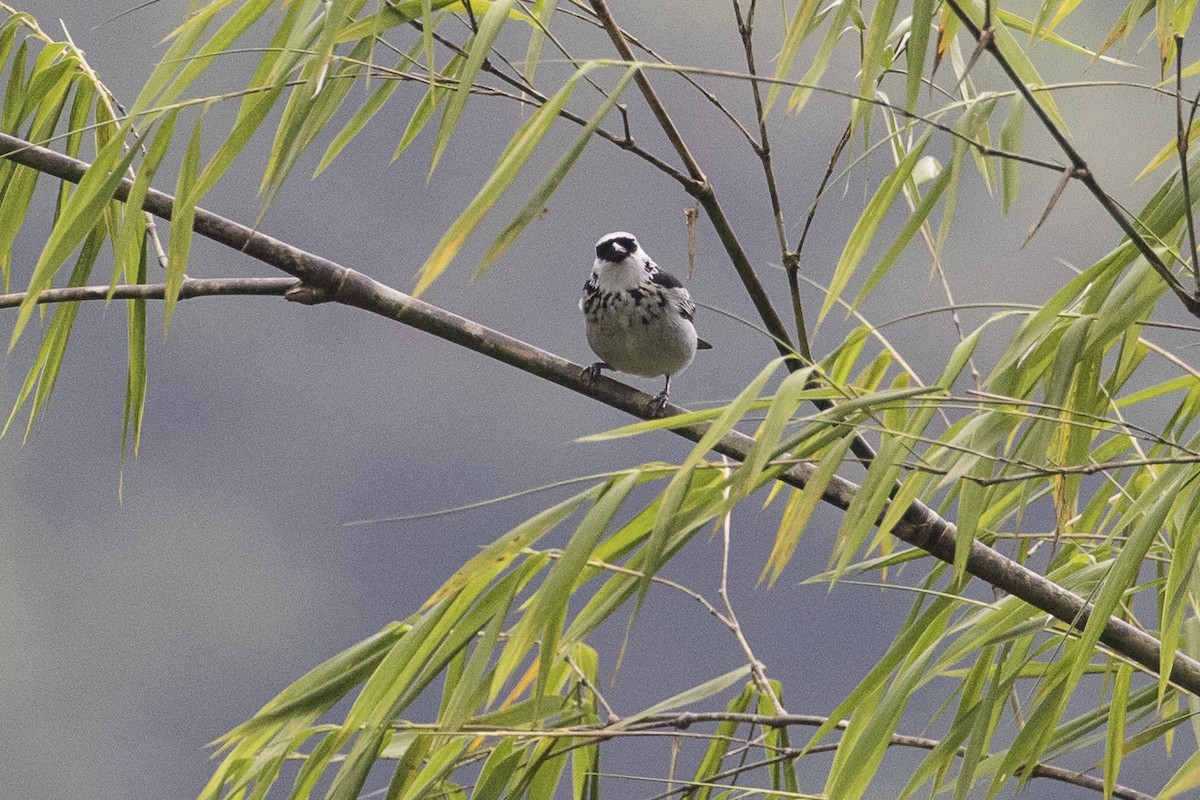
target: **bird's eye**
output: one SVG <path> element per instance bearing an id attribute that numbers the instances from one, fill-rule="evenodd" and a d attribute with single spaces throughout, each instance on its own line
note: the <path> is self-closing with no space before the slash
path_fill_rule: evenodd
<path id="1" fill-rule="evenodd" d="M 632 252 L 637 249 L 638 246 L 636 240 L 630 237 L 621 237 L 615 241 L 628 251 L 626 252 Z"/>

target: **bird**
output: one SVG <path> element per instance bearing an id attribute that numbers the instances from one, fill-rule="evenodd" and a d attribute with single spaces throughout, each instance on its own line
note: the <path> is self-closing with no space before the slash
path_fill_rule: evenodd
<path id="1" fill-rule="evenodd" d="M 620 231 L 606 234 L 595 245 L 596 256 L 579 305 L 586 319 L 586 335 L 590 347 L 601 360 L 584 369 L 584 379 L 591 383 L 605 368 L 643 377 L 666 377 L 663 389 L 650 403 L 650 413 L 661 413 L 669 396 L 671 378 L 686 370 L 699 349 L 711 349 L 711 345 L 698 337 L 694 326 L 695 304 L 681 281 L 657 266 L 631 233 Z"/>

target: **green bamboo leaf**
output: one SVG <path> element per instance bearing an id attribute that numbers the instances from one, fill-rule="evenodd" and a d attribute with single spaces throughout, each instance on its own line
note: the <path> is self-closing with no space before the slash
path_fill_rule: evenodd
<path id="1" fill-rule="evenodd" d="M 392 79 L 386 79 L 381 81 L 363 104 L 332 139 L 313 174 L 313 178 L 319 176 L 376 115 L 403 81 Z M 415 62 L 416 55 L 420 47 L 418 42 L 398 64 L 397 69 L 402 69 Z"/>
<path id="2" fill-rule="evenodd" d="M 525 77 L 532 84 L 537 66 L 539 64 L 542 48 L 551 19 L 556 9 L 556 5 L 548 0 L 535 0 L 528 12 L 532 18 L 530 39 L 526 49 L 525 60 Z"/>
<path id="3" fill-rule="evenodd" d="M 571 170 L 590 142 L 595 131 L 615 105 L 629 82 L 638 71 L 631 67 L 624 74 L 589 121 L 570 148 L 565 152 L 515 218 L 501 233 L 489 248 L 474 276 L 479 277 L 503 254 L 529 223 L 542 213 L 551 196 Z"/>
<path id="4" fill-rule="evenodd" d="M 121 138 L 115 138 L 100 152 L 63 209 L 52 230 L 35 266 L 27 288 L 27 295 L 19 309 L 9 346 L 11 350 L 31 316 L 38 293 L 50 286 L 54 275 L 70 254 L 93 230 L 107 210 L 109 201 L 123 178 L 124 173 L 138 153 L 139 137 L 126 149 Z"/>
<path id="5" fill-rule="evenodd" d="M 1020 154 L 1023 141 L 1025 101 L 1019 96 L 1013 99 L 1011 108 L 1000 134 L 1000 146 L 1003 151 Z M 1020 162 L 1014 158 L 1001 158 L 1002 210 L 1006 215 L 1019 194 Z"/>
<path id="6" fill-rule="evenodd" d="M 602 489 L 603 485 L 586 490 L 539 513 L 511 530 L 484 549 L 456 571 L 425 603 L 423 608 L 427 609 L 455 594 L 470 582 L 482 578 L 490 579 L 505 569 L 520 552 L 548 533 L 569 516 L 584 502 L 595 500 Z"/>
<path id="7" fill-rule="evenodd" d="M 220 57 L 233 48 L 234 43 L 276 5 L 274 0 L 246 0 L 222 26 L 197 51 L 191 52 L 193 47 L 217 13 L 231 4 L 232 0 L 215 0 L 198 8 L 188 20 L 167 38 L 175 40 L 145 85 L 130 109 L 131 118 L 136 118 L 153 103 L 163 106 L 173 103 L 206 71 L 214 65 L 226 63 Z"/>
<path id="8" fill-rule="evenodd" d="M 391 160 L 395 162 L 404 152 L 420 132 L 424 129 L 443 100 L 450 93 L 451 88 L 439 82 L 431 82 L 429 89 L 418 104 L 403 133 Z M 443 73 L 448 80 L 456 80 L 466 59 L 456 54 L 448 63 Z"/>
<path id="9" fill-rule="evenodd" d="M 555 562 L 519 623 L 511 630 L 507 643 L 498 660 L 488 699 L 489 704 L 497 697 L 507 678 L 523 659 L 536 640 L 541 640 L 537 689 L 537 695 L 545 694 L 550 670 L 559 661 L 558 644 L 574 584 L 598 542 L 631 490 L 640 482 L 640 473 L 636 471 L 607 482 L 593 506 L 584 517 L 567 546 Z"/>
<path id="10" fill-rule="evenodd" d="M 933 601 L 928 612 L 938 611 L 914 639 L 911 650 L 903 655 L 893 680 L 888 687 L 879 682 L 867 693 L 862 693 L 863 683 L 850 697 L 857 695 L 860 704 L 850 716 L 850 723 L 844 731 L 826 782 L 824 794 L 830 797 L 861 797 L 874 776 L 879 763 L 891 744 L 891 738 L 910 698 L 920 686 L 933 679 L 934 675 L 928 668 L 936 651 L 936 645 L 943 634 L 945 622 L 953 605 L 948 598 L 941 597 Z M 836 713 L 836 719 L 843 719 L 845 715 Z"/>
<path id="11" fill-rule="evenodd" d="M 909 39 L 906 46 L 906 61 L 907 69 L 906 80 L 905 109 L 911 111 L 915 109 L 925 71 L 929 40 L 933 24 L 933 13 L 935 4 L 918 2 L 913 4 Z"/>
<path id="12" fill-rule="evenodd" d="M 467 11 L 463 0 L 403 0 L 387 4 L 376 14 L 366 17 L 342 28 L 336 37 L 337 43 L 356 41 L 368 36 L 381 34 L 390 29 L 423 18 L 423 10 L 442 11 L 457 13 Z M 489 12 L 495 3 L 488 0 L 471 0 L 471 5 L 476 14 Z M 523 13 L 513 10 L 509 12 L 510 19 L 521 20 L 527 19 Z"/>
<path id="13" fill-rule="evenodd" d="M 754 441 L 741 465 L 735 472 L 731 480 L 731 490 L 735 499 L 745 497 L 759 485 L 761 475 L 772 459 L 782 455 L 778 447 L 782 434 L 802 402 L 808 383 L 813 373 L 812 368 L 804 368 L 788 374 L 780 384 L 771 400 L 766 417 L 755 432 Z"/>
<path id="14" fill-rule="evenodd" d="M 1039 41 L 1044 41 L 1074 53 L 1088 56 L 1093 59 L 1118 66 L 1134 69 L 1140 68 L 1137 64 L 1106 56 L 1070 41 L 1052 32 L 1053 28 L 1066 16 L 1056 16 L 1049 27 L 1035 32 L 1035 23 L 1006 9 L 993 8 L 993 12 L 1000 21 L 1010 28 L 1030 35 L 1031 40 L 1036 37 Z M 1060 7 L 1060 12 L 1069 7 L 1072 11 L 1079 0 L 1065 0 Z"/>
<path id="15" fill-rule="evenodd" d="M 24 82 L 24 42 L 18 51 L 17 62 L 12 65 L 8 90 L 16 93 L 15 98 L 5 97 L 4 118 L 4 130 L 16 131 L 21 123 L 32 113 L 26 138 L 33 142 L 42 142 L 52 137 L 65 107 L 65 101 L 74 81 L 71 73 L 59 73 L 59 78 L 51 84 L 42 83 L 38 90 L 43 93 L 35 98 L 28 94 L 29 88 Z M 4 160 L 0 165 L 0 177 L 4 177 L 3 198 L 0 202 L 0 218 L 7 222 L 0 226 L 0 272 L 3 278 L 3 286 L 7 292 L 11 271 L 11 251 L 22 222 L 26 219 L 41 172 Z M 58 213 L 63 213 L 63 197 L 60 191 Z M 77 238 L 69 250 L 79 243 Z M 69 253 L 62 253 L 63 261 Z M 85 229 L 80 236 L 87 234 Z"/>
<path id="16" fill-rule="evenodd" d="M 9 67 L 9 73 L 3 100 L 3 109 L 0 115 L 0 126 L 6 131 L 16 131 L 23 120 L 28 97 L 27 88 L 27 74 L 26 63 L 28 56 L 28 41 L 23 39 L 17 50 Z"/>
<path id="17" fill-rule="evenodd" d="M 224 748 L 233 748 L 227 761 L 247 757 L 249 751 L 242 746 L 251 736 L 276 729 L 289 719 L 309 715 L 319 715 L 341 700 L 348 692 L 367 678 L 401 637 L 411 629 L 411 624 L 391 623 L 378 633 L 356 644 L 314 668 L 284 690 L 264 706 L 250 719 L 218 739 L 215 743 Z"/>
<path id="18" fill-rule="evenodd" d="M 294 91 L 286 104 L 271 150 L 260 186 L 262 201 L 261 218 L 278 194 L 297 162 L 307 151 L 311 144 L 338 111 L 355 85 L 355 81 L 347 78 L 356 74 L 362 68 L 357 66 L 369 57 L 374 43 L 374 39 L 364 39 L 348 54 L 347 65 L 335 73 L 336 80 L 330 81 L 315 98 L 304 91 Z M 316 62 L 308 62 L 300 78 L 311 83 L 317 80 L 317 72 L 321 69 Z"/>
<path id="19" fill-rule="evenodd" d="M 19 410 L 32 393 L 32 400 L 25 432 L 27 440 L 40 410 L 49 402 L 57 381 L 79 307 L 79 303 L 65 303 L 57 308 L 8 418 L 0 432 L 0 438 L 7 432 Z M 68 283 L 69 286 L 81 286 L 86 283 L 105 240 L 105 227 L 102 222 L 96 225 L 85 240 Z"/>
<path id="20" fill-rule="evenodd" d="M 724 409 L 722 413 L 711 425 L 681 465 L 663 493 L 652 531 L 643 550 L 644 558 L 641 565 L 643 572 L 638 602 L 640 607 L 649 589 L 651 578 L 662 565 L 668 542 L 678 528 L 680 520 L 678 514 L 689 491 L 693 471 L 718 441 L 743 417 L 760 394 L 766 383 L 782 364 L 784 359 L 780 357 L 772 360 L 746 388 Z"/>
<path id="21" fill-rule="evenodd" d="M 421 268 L 413 295 L 418 295 L 442 273 L 462 247 L 470 234 L 479 224 L 510 185 L 544 137 L 581 77 L 593 68 L 596 64 L 584 64 L 561 89 L 535 112 L 514 136 L 500 156 L 489 178 L 464 211 L 447 230 Z"/>
<path id="22" fill-rule="evenodd" d="M 964 718 L 964 724 L 969 723 L 969 733 L 956 784 L 955 800 L 966 800 L 975 784 L 975 777 L 987 753 L 990 741 L 996 729 L 999 717 L 1005 703 L 1012 695 L 1015 675 L 1006 679 L 1002 672 L 1003 662 L 996 664 L 991 688 L 983 700 L 976 704 Z M 987 645 L 977 661 L 980 670 L 972 670 L 972 676 L 978 676 L 982 682 L 989 672 L 996 650 L 995 645 Z M 964 688 L 964 704 L 968 694 Z"/>
<path id="23" fill-rule="evenodd" d="M 121 227 L 116 238 L 115 247 L 114 271 L 110 283 L 115 286 L 123 272 L 126 282 L 145 281 L 145 276 L 141 274 L 146 241 L 147 225 L 145 214 L 142 209 L 147 193 L 172 141 L 178 110 L 172 110 L 160 119 L 150 144 L 135 175 L 127 197 Z"/>
<path id="24" fill-rule="evenodd" d="M 1168 562 L 1166 579 L 1162 594 L 1159 631 L 1161 652 L 1173 655 L 1177 649 L 1190 605 L 1190 597 L 1196 574 L 1197 560 L 1200 556 L 1200 507 L 1193 507 L 1175 531 L 1174 549 Z M 1165 699 L 1170 673 L 1168 664 L 1166 673 L 1159 676 L 1158 687 L 1158 699 L 1160 703 Z"/>
<path id="25" fill-rule="evenodd" d="M 659 496 L 619 530 L 598 545 L 595 551 L 595 560 L 606 563 L 615 563 L 632 552 L 623 565 L 631 572 L 613 574 L 575 616 L 563 638 L 563 647 L 574 646 L 611 616 L 629 599 L 634 596 L 641 584 L 642 567 L 645 560 L 645 549 L 633 551 L 649 537 L 663 500 Z M 694 474 L 682 508 L 677 515 L 678 529 L 667 544 L 664 557 L 669 558 L 685 544 L 696 531 L 713 519 L 722 499 L 724 483 L 722 476 L 714 472 L 709 474 Z M 595 576 L 595 570 L 591 568 L 580 575 L 580 583 Z"/>
<path id="26" fill-rule="evenodd" d="M 633 423 L 605 431 L 579 437 L 574 441 L 582 443 L 601 442 L 625 438 L 649 432 L 674 429 L 709 422 L 720 417 L 726 409 L 722 406 Z M 813 394 L 825 399 L 842 396 L 832 389 L 814 390 Z M 770 400 L 760 400 L 752 404 L 748 410 L 754 411 L 769 408 Z"/>
<path id="27" fill-rule="evenodd" d="M 855 432 L 851 431 L 835 443 L 822 457 L 818 467 L 802 491 L 794 491 L 785 510 L 770 554 L 759 577 L 759 584 L 769 576 L 768 586 L 773 586 L 790 560 L 829 482 L 842 465 L 847 450 L 855 438 Z"/>
<path id="28" fill-rule="evenodd" d="M 439 727 L 445 730 L 457 730 L 480 707 L 488 702 L 488 681 L 485 674 L 496 653 L 496 645 L 506 620 L 520 582 L 514 579 L 509 581 L 512 590 L 500 596 L 501 603 L 482 634 L 478 639 L 458 681 L 438 717 Z"/>
<path id="29" fill-rule="evenodd" d="M 959 481 L 958 492 L 958 507 L 957 528 L 955 537 L 954 574 L 955 581 L 964 581 L 966 574 L 966 565 L 970 550 L 974 544 L 979 532 L 979 522 L 985 506 L 987 493 L 985 489 L 974 481 L 965 478 Z M 971 471 L 977 473 L 984 473 L 984 468 L 978 467 Z M 982 477 L 978 474 L 974 477 Z"/>
<path id="30" fill-rule="evenodd" d="M 359 733 L 337 772 L 326 795 L 326 800 L 358 800 L 370 770 L 375 764 L 388 732 L 381 728 L 365 729 Z M 450 746 L 465 747 L 465 742 L 456 742 Z"/>
<path id="31" fill-rule="evenodd" d="M 121 461 L 124 462 L 127 453 L 131 450 L 135 458 L 139 450 L 146 396 L 147 359 L 146 344 L 146 300 L 142 299 L 127 300 L 127 380 L 124 406 L 121 448 Z M 138 265 L 134 274 L 137 283 L 146 283 L 146 247 L 144 243 Z M 127 213 L 133 213 L 131 208 Z"/>
<path id="32" fill-rule="evenodd" d="M 308 93 L 310 100 L 320 95 L 325 87 L 329 69 L 337 43 L 337 36 L 347 23 L 347 18 L 357 14 L 366 0 L 328 0 L 323 4 L 324 12 L 321 19 L 320 31 L 312 61 L 318 66 L 311 78 Z M 367 42 L 369 51 L 369 43 L 374 37 L 363 37 L 363 42 Z"/>
<path id="33" fill-rule="evenodd" d="M 460 75 L 458 87 L 447 103 L 435 140 L 429 173 L 433 173 L 465 108 L 476 78 L 494 43 L 508 18 L 508 14 L 514 4 L 514 0 L 498 0 L 490 6 L 480 22 L 478 29 L 465 48 L 468 54 Z"/>
<path id="34" fill-rule="evenodd" d="M 862 213 L 850 235 L 834 270 L 834 274 L 817 319 L 818 327 L 837 302 L 869 246 L 882 221 L 887 215 L 901 189 L 911 176 L 913 168 L 921 156 L 931 136 L 931 131 L 927 131 L 914 145 L 905 157 L 880 185 Z"/>
<path id="35" fill-rule="evenodd" d="M 899 257 L 911 242 L 913 237 L 925 224 L 954 176 L 953 170 L 948 169 L 940 169 L 937 176 L 885 253 L 853 301 L 851 308 L 857 308 L 868 295 L 888 273 Z"/>
<path id="36" fill-rule="evenodd" d="M 1174 36 L 1176 32 L 1174 26 L 1176 11 L 1176 5 L 1175 0 L 1155 0 L 1155 31 L 1159 49 L 1160 77 L 1165 79 L 1168 74 L 1168 67 L 1173 58 L 1175 49 Z"/>
<path id="37" fill-rule="evenodd" d="M 1117 667 L 1109 710 L 1104 765 L 1104 783 L 1103 796 L 1106 800 L 1110 800 L 1117 781 L 1122 760 L 1127 706 L 1133 669 L 1131 665 L 1123 663 Z"/>
<path id="38" fill-rule="evenodd" d="M 827 33 L 813 58 L 808 70 L 799 82 L 800 84 L 792 93 L 789 99 L 787 113 L 800 114 L 813 92 L 813 86 L 817 85 L 830 63 L 833 52 L 840 40 L 851 12 L 855 10 L 855 3 L 845 0 L 835 0 L 830 5 L 830 12 L 833 18 L 829 22 Z"/>
<path id="39" fill-rule="evenodd" d="M 884 62 L 887 55 L 887 42 L 898 5 L 898 0 L 881 0 L 874 5 L 869 23 L 864 37 L 860 70 L 858 94 L 860 98 L 874 98 L 885 70 L 890 65 Z M 870 115 L 874 105 L 856 98 L 852 103 L 851 118 L 855 126 L 862 124 Z"/>
<path id="40" fill-rule="evenodd" d="M 747 679 L 750 674 L 750 665 L 742 665 L 737 668 L 675 695 L 643 710 L 622 718 L 614 727 L 620 729 L 626 728 L 648 717 L 672 711 L 706 700 Z"/>
<path id="41" fill-rule="evenodd" d="M 764 116 L 769 113 L 783 84 L 779 82 L 787 79 L 800 46 L 815 27 L 814 22 L 820 8 L 819 0 L 801 0 L 786 28 L 783 45 L 775 60 L 777 65 L 774 76 L 775 80 L 769 88 L 764 107 Z"/>
<path id="42" fill-rule="evenodd" d="M 995 36 L 995 44 L 1020 80 L 1028 86 L 1035 89 L 1044 86 L 1044 82 L 1031 62 L 1025 49 L 1013 36 L 1002 19 L 998 15 L 991 18 Z M 1048 92 L 1038 92 L 1035 96 L 1037 102 L 1060 130 L 1066 132 L 1067 128 L 1061 113 Z M 984 20 L 984 0 L 972 0 L 964 8 L 977 26 Z"/>
<path id="43" fill-rule="evenodd" d="M 544 740 L 538 744 L 531 759 L 533 770 L 526 780 L 528 787 L 525 796 L 530 800 L 552 800 L 557 796 L 556 792 L 567 763 L 567 751 L 550 740 Z"/>
<path id="44" fill-rule="evenodd" d="M 502 738 L 496 745 L 483 763 L 471 800 L 500 800 L 504 792 L 519 774 L 518 770 L 523 760 L 523 751 L 517 747 L 514 739 Z"/>
<path id="45" fill-rule="evenodd" d="M 726 720 L 719 723 L 713 733 L 709 746 L 694 775 L 692 783 L 701 784 L 710 780 L 721 768 L 739 726 L 736 722 Z M 755 695 L 755 690 L 751 684 L 747 684 L 739 695 L 731 699 L 726 706 L 726 711 L 733 713 L 746 713 Z M 695 793 L 695 800 L 710 800 L 712 796 L 712 786 L 704 786 Z"/>
<path id="46" fill-rule="evenodd" d="M 177 178 L 167 251 L 168 259 L 163 310 L 164 318 L 164 331 L 168 330 L 184 279 L 193 233 L 195 206 L 197 201 L 199 166 L 203 125 L 203 114 L 196 120 Z"/>

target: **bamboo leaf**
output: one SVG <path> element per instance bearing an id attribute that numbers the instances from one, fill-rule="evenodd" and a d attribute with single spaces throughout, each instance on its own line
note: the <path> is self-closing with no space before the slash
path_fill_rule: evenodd
<path id="1" fill-rule="evenodd" d="M 880 225 L 890 210 L 898 194 L 911 175 L 914 166 L 921 156 L 932 134 L 927 130 L 878 188 L 856 223 L 834 269 L 834 274 L 817 319 L 818 327 L 837 302 L 873 239 Z"/>
<path id="2" fill-rule="evenodd" d="M 643 710 L 625 717 L 614 727 L 627 728 L 648 717 L 672 711 L 707 699 L 746 679 L 750 674 L 750 665 L 742 665 L 737 668 L 675 695 Z"/>
<path id="3" fill-rule="evenodd" d="M 39 292 L 51 286 L 54 275 L 70 254 L 94 229 L 107 209 L 110 200 L 123 177 L 125 171 L 138 153 L 139 137 L 127 150 L 121 137 L 115 137 L 98 155 L 65 205 L 51 232 L 35 266 L 27 288 L 27 295 L 20 306 L 9 345 L 10 350 L 14 346 L 31 315 Z"/>
<path id="4" fill-rule="evenodd" d="M 915 109 L 925 71 L 929 40 L 933 25 L 933 13 L 935 4 L 918 2 L 913 4 L 909 39 L 906 46 L 906 63 L 907 67 L 906 82 L 905 108 L 910 111 Z"/>
<path id="5" fill-rule="evenodd" d="M 498 0 L 490 5 L 479 24 L 478 30 L 466 47 L 468 54 L 459 77 L 458 87 L 447 102 L 436 138 L 429 173 L 433 173 L 465 108 L 475 81 L 514 4 L 514 0 Z"/>
<path id="6" fill-rule="evenodd" d="M 818 84 L 828 67 L 835 49 L 840 40 L 851 12 L 855 10 L 855 4 L 849 0 L 834 0 L 828 12 L 833 17 L 829 22 L 827 33 L 811 62 L 810 66 L 789 98 L 787 112 L 797 114 L 801 112 L 812 95 L 814 86 Z"/>
<path id="7" fill-rule="evenodd" d="M 1120 664 L 1117 669 L 1112 691 L 1112 700 L 1110 704 L 1104 763 L 1104 780 L 1103 795 L 1106 800 L 1111 798 L 1118 778 L 1123 756 L 1123 751 L 1127 705 L 1133 668 L 1128 664 Z"/>
<path id="8" fill-rule="evenodd" d="M 793 492 L 784 513 L 772 548 L 759 579 L 759 584 L 770 575 L 768 585 L 773 585 L 789 562 L 829 482 L 842 465 L 847 450 L 855 438 L 856 433 L 852 431 L 840 439 L 823 455 L 817 468 L 803 490 Z"/>
<path id="9" fill-rule="evenodd" d="M 776 372 L 783 362 L 783 358 L 775 358 L 759 374 L 723 411 L 721 415 L 714 421 L 681 465 L 663 493 L 652 531 L 645 545 L 642 565 L 643 573 L 638 603 L 640 607 L 650 586 L 650 580 L 662 564 L 668 541 L 679 526 L 678 513 L 682 507 L 691 483 L 692 472 L 712 448 L 743 416 L 758 397 L 769 378 Z"/>
<path id="10" fill-rule="evenodd" d="M 510 185 L 544 137 L 568 99 L 578 80 L 596 65 L 590 64 L 584 66 L 519 129 L 500 156 L 489 178 L 464 211 L 451 225 L 420 269 L 414 295 L 418 295 L 442 273 L 462 247 L 470 234 L 480 223 Z"/>
<path id="11" fill-rule="evenodd" d="M 198 190 L 199 165 L 200 161 L 203 115 L 196 122 L 183 159 L 177 180 L 167 252 L 168 262 L 163 310 L 164 316 L 164 330 L 169 330 L 172 317 L 186 273 L 186 267 L 193 235 L 193 227 Z"/>
<path id="12" fill-rule="evenodd" d="M 769 113 L 783 84 L 779 82 L 787 79 L 800 46 L 813 29 L 820 5 L 819 0 L 801 0 L 786 28 L 784 39 L 780 52 L 776 57 L 777 66 L 774 75 L 775 80 L 769 88 L 764 107 L 764 116 Z"/>
<path id="13" fill-rule="evenodd" d="M 1003 151 L 1020 154 L 1023 141 L 1025 101 L 1019 96 L 1014 98 L 1009 114 L 1001 130 L 1000 137 L 1000 146 Z M 1018 196 L 1020 172 L 1020 163 L 1016 158 L 1001 158 L 1002 206 L 1003 211 L 1006 215 Z"/>
<path id="14" fill-rule="evenodd" d="M 551 196 L 567 176 L 590 142 L 595 131 L 617 102 L 629 82 L 637 72 L 636 68 L 629 68 L 608 95 L 605 101 L 589 121 L 570 148 L 565 152 L 515 218 L 501 233 L 489 248 L 475 274 L 477 279 L 507 250 L 529 223 L 542 213 Z"/>
<path id="15" fill-rule="evenodd" d="M 497 663 L 488 702 L 497 696 L 505 680 L 535 641 L 540 638 L 541 655 L 539 662 L 537 695 L 544 694 L 551 668 L 559 661 L 558 643 L 576 578 L 583 569 L 604 532 L 630 492 L 640 481 L 640 473 L 636 471 L 621 477 L 611 479 L 601 492 L 594 505 L 584 517 L 570 541 L 547 575 L 529 607 L 511 633 Z"/>

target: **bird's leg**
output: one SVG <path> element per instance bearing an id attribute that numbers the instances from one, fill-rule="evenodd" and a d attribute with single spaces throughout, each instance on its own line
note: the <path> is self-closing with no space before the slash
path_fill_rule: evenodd
<path id="1" fill-rule="evenodd" d="M 602 361 L 598 361 L 584 368 L 582 372 L 582 376 L 585 382 L 590 385 L 601 373 L 601 369 L 611 369 L 610 365 Z"/>
<path id="2" fill-rule="evenodd" d="M 669 396 L 670 375 L 667 374 L 663 390 L 650 401 L 649 408 L 651 414 L 656 416 L 661 415 Z"/>

